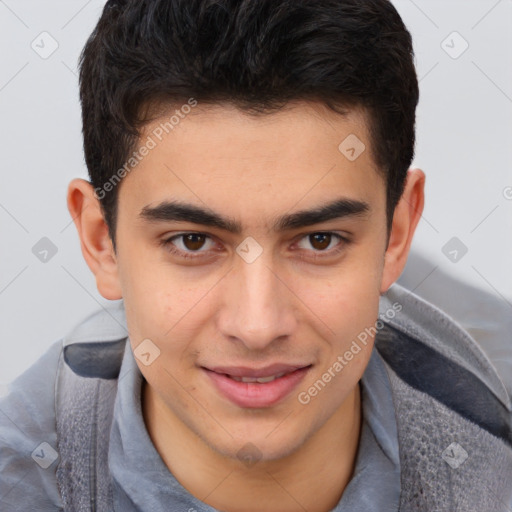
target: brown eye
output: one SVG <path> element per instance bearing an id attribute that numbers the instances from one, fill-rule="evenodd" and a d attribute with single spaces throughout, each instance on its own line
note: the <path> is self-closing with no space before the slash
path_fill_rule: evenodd
<path id="1" fill-rule="evenodd" d="M 350 242 L 348 238 L 333 232 L 317 232 L 304 235 L 298 243 L 297 247 L 303 250 L 302 253 L 309 253 L 309 256 L 299 256 L 302 258 L 308 258 L 312 257 L 315 259 L 322 257 L 328 257 L 335 256 L 343 251 Z"/>
<path id="2" fill-rule="evenodd" d="M 206 240 L 206 236 L 202 234 L 192 233 L 186 235 L 182 235 L 183 244 L 187 249 L 192 251 L 196 251 L 202 248 Z"/>
<path id="3" fill-rule="evenodd" d="M 309 240 L 313 248 L 317 250 L 323 250 L 327 248 L 330 244 L 332 239 L 332 235 L 328 233 L 317 233 L 315 234 L 309 235 Z"/>
<path id="4" fill-rule="evenodd" d="M 211 237 L 206 234 L 193 232 L 182 233 L 163 240 L 162 240 L 161 245 L 167 250 L 177 256 L 185 258 L 189 258 L 205 256 L 215 245 Z"/>

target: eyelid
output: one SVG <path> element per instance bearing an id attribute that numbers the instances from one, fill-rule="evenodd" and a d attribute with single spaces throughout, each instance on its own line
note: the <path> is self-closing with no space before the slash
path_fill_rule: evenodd
<path id="1" fill-rule="evenodd" d="M 329 235 L 337 239 L 339 243 L 334 247 L 336 247 L 342 243 L 348 243 L 349 241 L 347 237 L 336 232 L 330 231 L 315 231 L 304 235 L 300 235 L 296 243 L 300 243 L 303 240 L 313 235 L 321 234 L 322 235 Z M 322 251 L 318 250 L 309 251 L 315 254 L 330 254 L 336 248 L 330 248 L 332 249 Z"/>
<path id="2" fill-rule="evenodd" d="M 173 243 L 174 240 L 187 235 L 194 234 L 203 236 L 208 240 L 214 241 L 214 237 L 206 233 L 197 231 L 184 231 L 186 232 L 175 233 L 161 240 L 160 245 L 167 249 L 170 252 L 178 255 L 182 255 L 186 258 L 193 258 L 200 257 L 204 254 L 208 254 L 212 249 L 204 250 L 190 251 L 185 251 L 176 247 Z"/>

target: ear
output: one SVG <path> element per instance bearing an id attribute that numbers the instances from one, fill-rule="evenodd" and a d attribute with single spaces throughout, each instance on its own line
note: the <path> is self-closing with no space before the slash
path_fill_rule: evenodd
<path id="1" fill-rule="evenodd" d="M 403 194 L 395 209 L 393 219 L 388 246 L 385 253 L 384 267 L 382 277 L 380 294 L 385 293 L 392 284 L 399 278 L 406 264 L 410 248 L 415 230 L 423 211 L 424 205 L 424 193 L 425 175 L 423 171 L 419 169 L 409 169 Z"/>
<path id="2" fill-rule="evenodd" d="M 119 279 L 116 257 L 104 218 L 100 203 L 95 194 L 92 185 L 88 181 L 78 178 L 71 181 L 68 187 L 67 200 L 67 206 L 77 229 L 81 244 L 82 253 L 87 264 L 95 276 L 98 291 L 105 299 L 114 300 L 122 298 L 122 294 Z"/>

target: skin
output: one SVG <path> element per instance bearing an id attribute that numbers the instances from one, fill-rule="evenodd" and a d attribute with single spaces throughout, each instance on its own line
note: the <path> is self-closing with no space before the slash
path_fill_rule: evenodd
<path id="1" fill-rule="evenodd" d="M 257 510 L 264 512 L 328 511 L 336 505 L 353 473 L 361 427 L 361 400 L 359 382 L 371 355 L 374 338 L 305 406 L 296 397 L 319 379 L 365 328 L 376 325 L 380 296 L 401 275 L 423 207 L 425 174 L 419 169 L 409 169 L 404 195 L 396 208 L 388 244 L 385 226 L 385 184 L 373 161 L 364 112 L 355 109 L 343 117 L 314 102 L 296 102 L 278 113 L 251 118 L 229 105 L 198 106 L 121 181 L 115 254 L 92 185 L 78 178 L 69 183 L 68 206 L 78 231 L 85 260 L 96 277 L 98 291 L 109 300 L 123 298 L 132 349 L 149 337 L 161 353 L 148 367 L 136 360 L 145 380 L 142 395 L 143 414 L 148 433 L 167 467 L 190 493 L 217 509 L 233 512 Z M 254 409 L 236 406 L 215 390 L 201 366 L 227 365 L 260 367 L 277 362 L 313 364 L 299 387 L 275 406 Z M 142 209 L 170 199 L 186 201 L 242 223 L 241 234 L 187 222 L 149 222 L 139 216 Z M 316 207 L 343 196 L 369 203 L 368 215 L 341 218 L 283 232 L 270 230 L 276 216 Z M 208 235 L 196 260 L 174 255 L 159 243 L 174 234 L 196 232 Z M 352 133 L 364 142 L 367 149 L 352 163 L 338 149 L 339 143 Z M 235 250 L 250 235 L 264 250 L 254 262 L 246 263 Z M 309 236 L 322 231 L 349 237 L 349 244 L 333 237 L 326 249 Z M 248 443 L 257 448 L 258 460 L 247 466 L 236 455 Z M 174 248 L 191 252 L 198 247 L 181 239 L 174 239 Z M 147 125 L 142 142 L 162 120 Z"/>

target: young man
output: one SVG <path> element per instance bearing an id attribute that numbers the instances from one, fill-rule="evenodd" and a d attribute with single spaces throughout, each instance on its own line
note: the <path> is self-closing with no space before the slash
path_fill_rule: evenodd
<path id="1" fill-rule="evenodd" d="M 82 56 L 80 78 L 85 156 L 92 182 L 76 179 L 69 185 L 68 206 L 80 236 L 82 251 L 104 298 L 123 301 L 88 318 L 12 384 L 9 395 L 1 402 L 1 510 L 229 511 L 497 511 L 511 505 L 512 439 L 510 397 L 492 365 L 470 336 L 439 310 L 394 283 L 402 272 L 424 203 L 424 172 L 408 168 L 413 158 L 415 110 L 419 96 L 410 36 L 393 6 L 386 0 L 109 0 Z"/>

